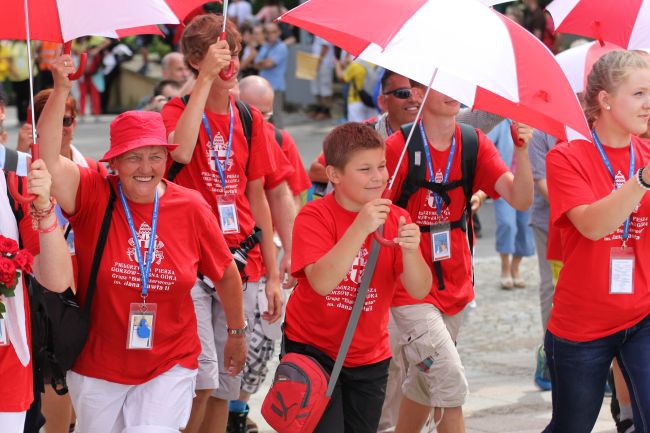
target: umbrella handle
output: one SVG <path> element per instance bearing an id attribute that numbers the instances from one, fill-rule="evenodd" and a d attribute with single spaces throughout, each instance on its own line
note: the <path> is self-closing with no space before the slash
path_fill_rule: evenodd
<path id="1" fill-rule="evenodd" d="M 9 192 L 16 202 L 23 204 L 27 204 L 32 203 L 36 199 L 37 195 L 28 194 L 22 195 L 19 191 L 18 185 L 19 183 L 19 178 L 15 172 L 7 172 L 7 187 Z M 39 147 L 37 143 L 32 143 L 32 161 L 38 160 L 40 157 Z"/>
<path id="2" fill-rule="evenodd" d="M 234 75 L 235 74 L 235 70 L 234 61 L 231 60 L 231 61 L 227 69 L 224 68 L 219 74 L 220 78 L 225 81 L 229 81 Z M 219 39 L 221 40 L 225 40 L 226 38 L 226 31 L 222 32 Z"/>
<path id="3" fill-rule="evenodd" d="M 382 246 L 387 247 L 395 247 L 398 245 L 392 240 L 386 239 L 382 234 L 378 228 L 373 234 L 373 236 L 378 243 Z M 388 198 L 388 195 L 390 190 L 386 188 L 382 194 L 382 198 Z"/>
<path id="4" fill-rule="evenodd" d="M 515 146 L 519 147 L 523 147 L 525 143 L 523 139 L 519 137 L 517 129 L 517 124 L 513 121 L 510 125 L 510 130 L 512 139 Z"/>
<path id="5" fill-rule="evenodd" d="M 68 76 L 69 79 L 74 81 L 80 78 L 86 68 L 87 58 L 87 53 L 83 52 L 80 56 L 80 61 L 79 66 L 76 71 Z M 64 49 L 63 53 L 70 56 L 71 50 L 71 46 L 72 42 L 71 41 L 64 43 Z"/>

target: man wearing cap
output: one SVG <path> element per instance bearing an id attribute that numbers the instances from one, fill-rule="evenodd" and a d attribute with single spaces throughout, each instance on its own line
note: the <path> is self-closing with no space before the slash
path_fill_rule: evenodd
<path id="1" fill-rule="evenodd" d="M 79 279 L 76 295 L 81 306 L 92 292 L 89 336 L 67 379 L 80 430 L 89 433 L 118 431 L 129 432 L 166 433 L 184 428 L 189 418 L 201 347 L 197 332 L 197 323 L 190 292 L 199 271 L 217 283 L 229 327 L 243 327 L 241 279 L 208 204 L 196 192 L 163 180 L 169 152 L 177 148 L 177 144 L 168 144 L 164 124 L 159 113 L 129 111 L 116 117 L 110 127 L 110 148 L 103 158 L 117 174 L 105 178 L 98 172 L 83 169 L 60 154 L 61 127 L 71 83 L 67 76 L 75 69 L 69 56 L 63 56 L 53 61 L 54 89 L 41 115 L 39 126 L 42 135 L 41 154 L 53 177 L 53 193 L 75 232 Z M 232 336 L 225 346 L 225 355 L 231 374 L 237 374 L 245 359 L 246 345 L 242 336 Z M 103 224 L 104 210 L 112 206 L 113 210 L 98 271 L 91 277 L 91 268 Z"/>

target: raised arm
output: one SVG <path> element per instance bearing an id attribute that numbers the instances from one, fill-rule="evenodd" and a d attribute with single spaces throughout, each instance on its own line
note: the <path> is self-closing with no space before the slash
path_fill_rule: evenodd
<path id="1" fill-rule="evenodd" d="M 75 68 L 72 58 L 68 55 L 64 55 L 54 60 L 51 67 L 54 81 L 54 89 L 47 101 L 41 114 L 37 125 L 38 139 L 41 157 L 45 163 L 53 179 L 52 194 L 57 200 L 62 209 L 67 213 L 71 214 L 75 212 L 75 202 L 80 178 L 78 166 L 71 160 L 60 156 L 62 137 L 62 124 L 65 113 L 65 105 L 70 91 L 71 85 L 68 75 L 74 72 Z"/>
<path id="2" fill-rule="evenodd" d="M 514 146 L 514 156 L 516 167 L 514 176 L 511 172 L 504 173 L 497 181 L 495 185 L 496 192 L 500 195 L 516 210 L 525 211 L 531 206 L 534 194 L 534 186 L 531 165 L 528 156 L 528 144 L 532 137 L 532 129 L 526 125 L 518 124 L 517 128 L 519 137 L 524 142 L 523 146 Z"/>

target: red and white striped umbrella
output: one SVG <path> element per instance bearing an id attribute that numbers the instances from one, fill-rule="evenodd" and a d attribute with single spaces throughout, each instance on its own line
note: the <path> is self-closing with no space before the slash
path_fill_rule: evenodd
<path id="1" fill-rule="evenodd" d="M 615 44 L 627 49 L 639 49 L 650 48 L 650 0 L 554 0 L 546 8 L 551 15 L 557 32 L 580 35 Z"/>
<path id="2" fill-rule="evenodd" d="M 401 0 L 398 7 L 393 0 L 310 0 L 283 15 L 280 20 L 300 27 L 323 38 L 362 59 L 387 68 L 431 87 L 471 107 L 491 112 L 519 121 L 563 139 L 589 135 L 589 129 L 581 107 L 566 77 L 551 52 L 535 37 L 517 24 L 476 0 Z"/>
<path id="3" fill-rule="evenodd" d="M 558 54 L 556 58 L 566 75 L 575 93 L 584 92 L 587 81 L 587 77 L 593 66 L 605 53 L 616 50 L 622 50 L 622 48 L 616 45 L 608 43 L 601 45 L 598 41 L 594 41 L 569 49 Z"/>

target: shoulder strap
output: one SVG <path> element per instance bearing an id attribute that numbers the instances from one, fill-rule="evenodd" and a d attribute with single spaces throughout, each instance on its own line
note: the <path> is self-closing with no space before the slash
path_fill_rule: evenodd
<path id="1" fill-rule="evenodd" d="M 421 134 L 414 131 L 407 149 L 409 166 L 407 175 L 401 187 L 401 194 L 394 204 L 405 209 L 411 196 L 420 188 L 420 184 L 426 177 L 426 169 L 424 157 L 424 145 Z M 405 141 L 411 130 L 415 126 L 414 122 L 400 126 L 401 131 Z"/>
<path id="2" fill-rule="evenodd" d="M 278 127 L 274 125 L 275 140 L 281 148 L 283 145 L 283 143 L 282 130 L 278 128 Z"/>
<path id="3" fill-rule="evenodd" d="M 248 105 L 240 100 L 236 100 L 236 105 L 238 109 L 240 118 L 242 125 L 243 130 L 249 149 L 251 145 L 252 139 L 252 129 L 253 121 L 252 114 Z"/>
<path id="4" fill-rule="evenodd" d="M 84 303 L 82 313 L 84 317 L 88 318 L 90 315 L 90 311 L 96 287 L 96 282 L 99 266 L 101 261 L 109 230 L 116 197 L 115 192 L 109 180 L 108 180 L 110 193 L 109 200 L 106 207 L 96 247 L 93 258 L 85 302 Z"/>
<path id="5" fill-rule="evenodd" d="M 465 215 L 466 221 L 468 242 L 472 259 L 472 282 L 474 283 L 473 257 L 474 251 L 474 232 L 473 217 L 471 211 L 471 199 L 473 192 L 473 185 L 477 163 L 478 147 L 478 135 L 474 127 L 463 123 L 459 123 L 461 134 L 462 143 L 461 158 L 462 184 L 466 202 L 465 205 Z"/>
<path id="6" fill-rule="evenodd" d="M 331 374 L 326 396 L 331 397 L 350 345 L 353 337 L 365 302 L 367 291 L 374 273 L 378 257 L 380 247 L 377 241 L 373 237 L 371 249 L 357 294 L 352 310 L 335 363 Z"/>

